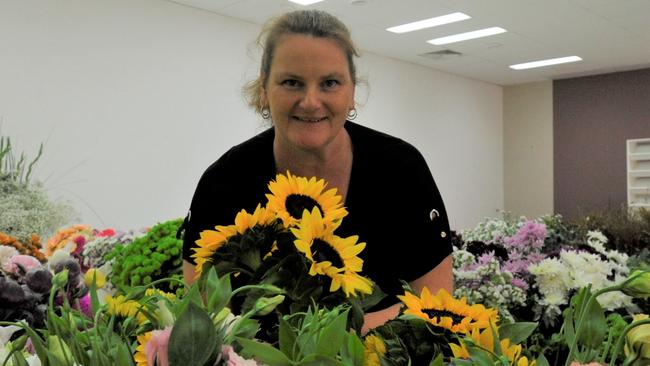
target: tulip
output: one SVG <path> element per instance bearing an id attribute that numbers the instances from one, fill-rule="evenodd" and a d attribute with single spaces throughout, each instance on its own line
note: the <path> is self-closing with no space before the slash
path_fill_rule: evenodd
<path id="1" fill-rule="evenodd" d="M 647 299 L 650 295 L 650 272 L 648 271 L 635 270 L 622 285 L 621 291 L 625 294 L 632 297 L 637 298 Z"/>
<path id="2" fill-rule="evenodd" d="M 71 364 L 73 360 L 72 352 L 66 343 L 62 339 L 55 335 L 50 335 L 48 338 L 48 345 L 49 355 L 56 360 L 58 364 L 67 365 Z"/>

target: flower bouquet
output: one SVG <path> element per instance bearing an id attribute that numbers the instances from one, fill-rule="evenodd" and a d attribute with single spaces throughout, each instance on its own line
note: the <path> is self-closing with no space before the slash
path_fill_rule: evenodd
<path id="1" fill-rule="evenodd" d="M 286 300 L 276 308 L 276 313 L 267 317 L 268 323 L 263 322 L 265 334 L 261 338 L 273 342 L 277 341 L 278 315 L 304 312 L 315 303 L 330 309 L 342 304 L 351 304 L 352 327 L 361 329 L 363 310 L 380 300 L 380 292 L 376 291 L 373 297 L 373 283 L 361 274 L 363 262 L 358 255 L 365 247 L 365 243 L 358 243 L 358 236 L 343 238 L 336 235 L 335 231 L 347 213 L 335 189 L 325 190 L 326 183 L 322 180 L 294 176 L 287 172 L 287 176 L 279 173 L 275 180 L 269 183 L 268 201 L 265 207 L 259 205 L 252 214 L 243 210 L 237 214 L 233 225 L 221 226 L 201 232 L 194 255 L 198 277 L 209 268 L 215 268 L 219 275 L 233 274 L 233 282 L 237 288 L 252 284 L 271 285 L 282 289 Z M 254 291 L 235 297 L 232 305 L 236 312 L 246 312 L 259 300 L 260 294 Z"/>

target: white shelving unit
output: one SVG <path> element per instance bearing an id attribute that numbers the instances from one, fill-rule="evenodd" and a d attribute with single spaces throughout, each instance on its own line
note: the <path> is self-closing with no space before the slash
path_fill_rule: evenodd
<path id="1" fill-rule="evenodd" d="M 642 207 L 650 209 L 650 138 L 644 139 L 635 139 L 627 140 L 627 187 L 628 207 L 632 209 Z"/>

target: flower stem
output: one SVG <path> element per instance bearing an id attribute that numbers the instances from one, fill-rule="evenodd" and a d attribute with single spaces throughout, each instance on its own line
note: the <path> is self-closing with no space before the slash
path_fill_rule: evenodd
<path id="1" fill-rule="evenodd" d="M 625 341 L 626 335 L 632 328 L 642 325 L 646 324 L 650 324 L 650 319 L 642 319 L 644 320 L 637 321 L 630 324 L 624 329 L 618 339 L 616 344 L 613 349 L 612 357 L 610 359 L 610 364 L 614 364 L 622 347 L 623 347 L 623 342 Z"/>
<path id="2" fill-rule="evenodd" d="M 574 338 L 570 345 L 569 354 L 566 359 L 565 366 L 569 366 L 573 359 L 577 346 L 578 338 L 582 330 L 583 326 L 585 322 L 586 314 L 588 310 L 596 299 L 599 296 L 607 292 L 618 291 L 623 287 L 620 285 L 615 285 L 603 288 L 595 292 L 588 297 L 584 305 L 580 309 L 576 309 L 579 311 L 578 321 L 575 329 Z"/>

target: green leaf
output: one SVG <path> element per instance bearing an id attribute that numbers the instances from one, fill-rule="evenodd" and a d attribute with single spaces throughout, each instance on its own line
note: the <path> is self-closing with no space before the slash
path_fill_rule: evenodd
<path id="1" fill-rule="evenodd" d="M 365 354 L 364 356 L 365 349 L 363 343 L 357 334 L 351 331 L 346 334 L 344 342 L 344 346 L 342 350 L 341 349 L 341 354 L 343 361 L 347 361 L 348 365 L 360 366 L 364 366 L 364 362 Z"/>
<path id="2" fill-rule="evenodd" d="M 253 356 L 258 360 L 269 365 L 278 366 L 292 366 L 293 364 L 289 358 L 284 353 L 268 344 L 242 338 L 237 338 L 237 340 L 242 347 L 242 354 L 248 357 Z"/>
<path id="3" fill-rule="evenodd" d="M 206 281 L 205 288 L 206 296 L 208 300 L 207 308 L 208 312 L 216 313 L 226 306 L 231 297 L 232 291 L 229 275 L 219 278 L 214 267 L 210 268 Z"/>
<path id="4" fill-rule="evenodd" d="M 429 364 L 429 366 L 443 366 L 444 364 L 443 359 L 444 361 L 443 355 L 444 354 L 440 353 L 433 358 Z"/>
<path id="5" fill-rule="evenodd" d="M 533 332 L 537 327 L 538 324 L 535 322 L 518 322 L 516 323 L 504 324 L 499 327 L 499 331 L 500 339 L 504 339 L 508 338 L 512 344 L 518 344 L 524 342 Z"/>
<path id="6" fill-rule="evenodd" d="M 295 360 L 296 354 L 293 352 L 299 350 L 294 347 L 296 341 L 297 333 L 291 325 L 282 315 L 279 319 L 279 348 L 281 352 L 288 356 L 291 360 Z"/>
<path id="7" fill-rule="evenodd" d="M 310 354 L 298 363 L 297 365 L 302 366 L 344 366 L 341 362 L 331 357 L 319 354 Z"/>
<path id="8" fill-rule="evenodd" d="M 120 343 L 118 346 L 114 361 L 116 366 L 132 366 L 133 364 L 133 359 L 131 355 L 131 351 L 125 343 Z"/>
<path id="9" fill-rule="evenodd" d="M 202 365 L 211 357 L 215 349 L 220 348 L 220 340 L 218 340 L 215 328 L 208 314 L 202 309 L 192 302 L 190 302 L 187 308 L 179 317 L 170 335 L 168 352 L 170 365 L 174 366 L 197 365 Z"/>
<path id="10" fill-rule="evenodd" d="M 550 365 L 548 361 L 543 354 L 540 354 L 538 358 L 536 360 L 536 366 L 550 366 Z"/>
<path id="11" fill-rule="evenodd" d="M 323 355 L 331 357 L 335 357 L 342 346 L 346 329 L 348 314 L 348 309 L 346 311 L 340 314 L 329 324 L 325 328 L 320 335 L 316 348 L 316 352 L 320 355 Z"/>

